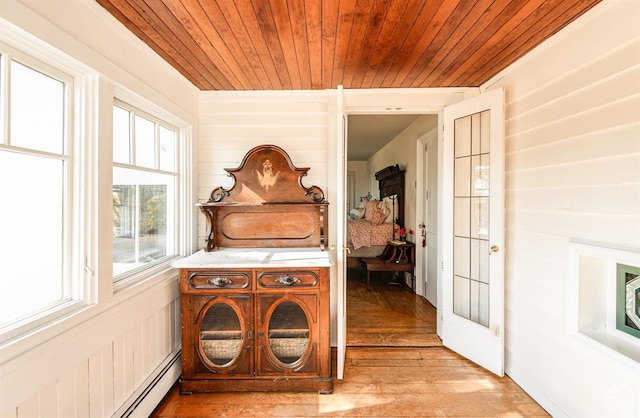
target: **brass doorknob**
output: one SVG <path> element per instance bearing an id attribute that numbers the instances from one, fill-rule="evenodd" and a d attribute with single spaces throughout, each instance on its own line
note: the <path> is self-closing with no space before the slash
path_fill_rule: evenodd
<path id="1" fill-rule="evenodd" d="M 499 252 L 499 247 L 496 245 L 492 245 L 494 246 L 491 246 L 489 255 L 491 255 L 491 253 L 495 253 Z"/>

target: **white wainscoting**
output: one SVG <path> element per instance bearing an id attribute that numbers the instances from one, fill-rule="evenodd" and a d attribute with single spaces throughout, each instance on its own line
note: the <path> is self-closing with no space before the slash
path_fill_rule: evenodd
<path id="1" fill-rule="evenodd" d="M 140 291 L 129 290 L 130 295 L 114 296 L 120 301 L 95 316 L 91 316 L 91 308 L 81 314 L 90 316 L 87 320 L 47 341 L 20 354 L 0 365 L 0 418 L 66 417 L 148 416 L 180 375 L 180 309 L 177 278 L 174 274 Z"/>

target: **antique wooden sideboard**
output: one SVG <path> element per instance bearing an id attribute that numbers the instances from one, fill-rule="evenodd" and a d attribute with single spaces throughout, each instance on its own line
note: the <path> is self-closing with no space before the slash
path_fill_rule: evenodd
<path id="1" fill-rule="evenodd" d="M 250 150 L 238 168 L 225 170 L 234 178 L 235 184 L 230 189 L 214 188 L 209 202 L 198 205 L 207 220 L 207 234 L 204 249 L 175 263 L 173 267 L 180 268 L 180 283 L 182 326 L 182 376 L 180 380 L 180 392 L 289 390 L 328 393 L 332 391 L 329 319 L 329 270 L 332 263 L 331 253 L 325 250 L 325 235 L 327 231 L 327 205 L 322 190 L 314 186 L 306 189 L 301 181 L 308 169 L 295 168 L 284 150 L 272 145 L 264 145 Z"/>

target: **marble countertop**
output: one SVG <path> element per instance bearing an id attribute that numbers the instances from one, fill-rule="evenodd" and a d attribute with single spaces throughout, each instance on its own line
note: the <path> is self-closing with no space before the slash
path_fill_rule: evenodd
<path id="1" fill-rule="evenodd" d="M 243 268 L 266 267 L 272 268 L 305 267 L 329 267 L 333 265 L 333 258 L 330 252 L 321 250 L 317 248 L 224 248 L 209 252 L 201 250 L 187 257 L 175 261 L 172 266 L 176 268 Z"/>

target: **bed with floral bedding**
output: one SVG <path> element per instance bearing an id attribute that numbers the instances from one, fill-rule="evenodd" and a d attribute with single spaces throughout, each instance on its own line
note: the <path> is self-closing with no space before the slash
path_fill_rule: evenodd
<path id="1" fill-rule="evenodd" d="M 395 223 L 392 222 L 391 209 L 387 207 L 387 201 L 367 201 L 364 208 L 364 216 L 360 218 L 348 220 L 347 224 L 348 238 L 348 242 L 355 251 L 364 247 L 386 245 L 389 241 L 393 239 L 393 234 Z"/>
<path id="2" fill-rule="evenodd" d="M 394 232 L 403 226 L 404 212 L 404 171 L 400 171 L 397 165 L 388 167 L 376 173 L 379 185 L 381 200 L 372 200 L 364 201 L 360 207 L 350 211 L 347 222 L 347 245 L 349 249 L 347 266 L 355 267 L 359 265 L 359 259 L 363 257 L 373 257 L 381 254 L 389 241 L 394 239 Z"/>

